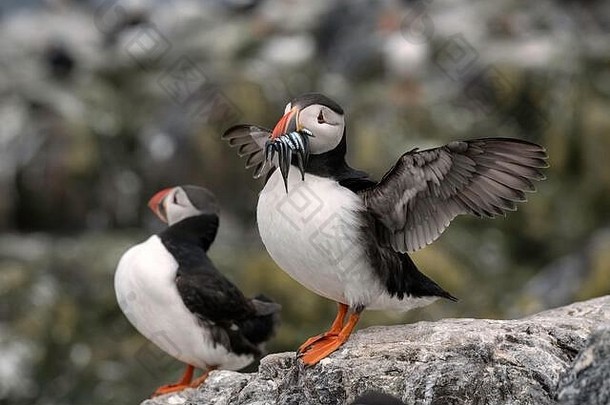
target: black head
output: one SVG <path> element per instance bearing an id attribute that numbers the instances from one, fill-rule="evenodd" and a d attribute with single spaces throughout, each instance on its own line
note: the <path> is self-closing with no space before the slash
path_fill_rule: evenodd
<path id="1" fill-rule="evenodd" d="M 306 93 L 292 99 L 286 107 L 287 111 L 288 110 L 293 107 L 297 107 L 301 110 L 309 106 L 317 104 L 329 108 L 338 114 L 344 115 L 344 111 L 340 105 L 336 102 L 328 97 L 320 93 Z"/>

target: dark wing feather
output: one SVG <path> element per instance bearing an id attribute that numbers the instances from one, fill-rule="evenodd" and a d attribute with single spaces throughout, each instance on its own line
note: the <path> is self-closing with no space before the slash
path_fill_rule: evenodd
<path id="1" fill-rule="evenodd" d="M 271 167 L 269 164 L 265 165 L 264 147 L 271 134 L 271 130 L 260 126 L 245 124 L 240 124 L 230 128 L 222 135 L 222 139 L 228 141 L 229 145 L 238 148 L 238 156 L 246 158 L 246 168 L 255 167 L 254 176 L 256 178 L 263 177 Z"/>
<path id="2" fill-rule="evenodd" d="M 377 233 L 381 242 L 400 252 L 411 252 L 422 248 L 438 238 L 453 218 L 461 214 L 470 214 L 480 217 L 494 217 L 516 209 L 516 202 L 525 201 L 525 192 L 535 191 L 533 181 L 545 179 L 540 169 L 547 167 L 547 154 L 541 146 L 525 141 L 506 138 L 484 138 L 453 142 L 442 147 L 422 151 L 414 150 L 405 153 L 376 186 L 361 192 L 366 205 L 378 221 Z"/>
<path id="3" fill-rule="evenodd" d="M 355 193 L 357 193 L 369 188 L 373 187 L 378 183 L 370 179 L 364 172 L 358 172 L 354 171 L 354 175 L 351 177 L 347 177 L 343 179 L 339 179 L 339 184 Z"/>
<path id="4" fill-rule="evenodd" d="M 233 323 L 254 315 L 254 309 L 251 303 L 241 292 L 238 288 L 218 272 L 213 272 L 206 269 L 199 271 L 190 267 L 187 272 L 179 270 L 176 279 L 176 285 L 186 307 L 200 318 L 212 321 L 217 323 L 222 322 Z"/>
<path id="5" fill-rule="evenodd" d="M 176 285 L 186 307 L 199 318 L 200 322 L 208 328 L 215 342 L 238 354 L 248 354 L 256 356 L 261 355 L 260 350 L 244 333 L 249 331 L 238 327 L 245 322 L 251 322 L 257 319 L 255 308 L 239 289 L 219 273 L 210 271 L 207 267 L 196 268 L 179 269 L 176 279 Z"/>

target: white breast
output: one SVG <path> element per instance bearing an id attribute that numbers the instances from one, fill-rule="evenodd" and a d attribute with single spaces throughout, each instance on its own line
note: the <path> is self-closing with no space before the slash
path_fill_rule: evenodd
<path id="1" fill-rule="evenodd" d="M 350 305 L 367 305 L 384 292 L 365 255 L 360 232 L 361 221 L 359 213 L 364 207 L 361 198 L 333 180 L 306 174 L 305 181 L 301 180 L 300 173 L 292 168 L 288 180 L 289 190 L 287 194 L 280 173 L 277 169 L 268 181 L 260 195 L 257 210 L 257 218 L 260 235 L 269 253 L 279 266 L 302 285 L 324 297 Z"/>
<path id="2" fill-rule="evenodd" d="M 218 366 L 223 369 L 237 370 L 244 367 L 254 360 L 251 356 L 237 356 L 231 353 L 222 345 L 214 345 L 208 330 L 202 327 L 196 316 L 187 309 L 180 296 L 174 281 L 178 264 L 165 248 L 158 236 L 154 235 L 144 242 L 129 249 L 121 258 L 115 274 L 115 291 L 120 308 L 138 331 L 164 351 L 182 362 L 202 368 L 209 366 Z"/>
<path id="3" fill-rule="evenodd" d="M 377 277 L 366 255 L 361 238 L 368 236 L 360 232 L 361 222 L 360 211 L 364 209 L 362 200 L 359 196 L 332 180 L 307 174 L 302 182 L 299 172 L 293 167 L 288 178 L 289 190 L 287 194 L 279 170 L 275 171 L 260 194 L 257 209 L 257 218 L 260 235 L 265 246 L 271 256 L 284 271 L 307 288 L 326 298 L 352 306 L 363 305 L 370 309 L 387 309 L 404 311 L 429 304 L 437 297 L 416 298 L 406 297 L 401 300 L 390 296 Z"/>

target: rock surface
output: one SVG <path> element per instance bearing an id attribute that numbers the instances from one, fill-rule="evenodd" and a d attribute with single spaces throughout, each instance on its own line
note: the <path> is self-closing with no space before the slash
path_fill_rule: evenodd
<path id="1" fill-rule="evenodd" d="M 558 398 L 561 405 L 578 405 L 582 404 L 597 405 L 605 405 L 610 404 L 610 323 L 607 323 L 593 333 L 590 338 L 585 348 L 580 352 L 568 373 L 560 380 L 558 392 Z"/>
<path id="2" fill-rule="evenodd" d="M 305 368 L 292 353 L 273 354 L 262 359 L 258 373 L 246 374 L 228 371 L 214 371 L 202 387 L 146 401 L 142 405 L 197 404 L 346 404 L 363 392 L 373 389 L 396 395 L 408 404 L 557 404 L 557 397 L 565 404 L 607 404 L 610 384 L 608 357 L 610 346 L 610 329 L 606 328 L 591 335 L 596 330 L 610 323 L 610 295 L 535 314 L 519 320 L 454 319 L 386 327 L 372 327 L 358 332 L 338 351 L 312 368 Z"/>

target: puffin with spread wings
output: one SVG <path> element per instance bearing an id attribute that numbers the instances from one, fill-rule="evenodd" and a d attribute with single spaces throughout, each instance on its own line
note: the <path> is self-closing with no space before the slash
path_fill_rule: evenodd
<path id="1" fill-rule="evenodd" d="M 456 299 L 418 269 L 407 253 L 416 251 L 435 241 L 457 215 L 465 214 L 491 218 L 516 210 L 516 203 L 525 201 L 525 192 L 535 192 L 533 181 L 545 179 L 540 169 L 547 167 L 545 148 L 533 143 L 511 138 L 485 138 L 455 141 L 441 147 L 425 150 L 414 149 L 403 154 L 380 181 L 374 181 L 366 173 L 349 167 L 345 159 L 347 142 L 344 112 L 340 105 L 322 94 L 310 93 L 297 97 L 287 104 L 283 116 L 272 131 L 256 125 L 235 125 L 222 135 L 246 159 L 246 168 L 255 167 L 255 177 L 267 177 L 257 205 L 257 222 L 262 241 L 271 256 L 284 271 L 307 288 L 338 303 L 338 313 L 329 330 L 304 342 L 297 352 L 305 364 L 312 365 L 331 354 L 348 339 L 364 309 L 408 310 L 428 304 L 439 298 Z"/>

